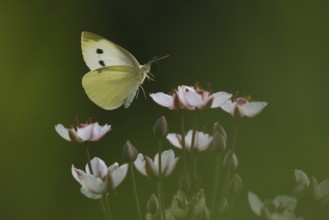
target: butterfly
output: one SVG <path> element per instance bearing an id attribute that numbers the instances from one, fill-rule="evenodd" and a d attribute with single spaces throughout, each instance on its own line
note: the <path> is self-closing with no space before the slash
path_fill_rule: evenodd
<path id="1" fill-rule="evenodd" d="M 111 110 L 116 109 L 123 105 L 128 108 L 138 92 L 139 88 L 146 78 L 153 79 L 150 71 L 152 62 L 163 58 L 153 59 L 146 64 L 140 65 L 139 63 L 133 55 L 123 48 L 112 42 L 96 34 L 88 32 L 82 32 L 81 43 L 83 58 L 90 71 L 83 76 L 82 81 L 82 85 L 86 93 L 90 100 L 100 107 L 106 110 Z"/>

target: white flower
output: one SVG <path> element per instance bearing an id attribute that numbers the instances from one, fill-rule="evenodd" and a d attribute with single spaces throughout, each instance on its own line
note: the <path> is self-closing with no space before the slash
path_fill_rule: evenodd
<path id="1" fill-rule="evenodd" d="M 296 198 L 284 195 L 280 195 L 276 196 L 273 200 L 269 200 L 263 203 L 258 197 L 258 196 L 251 192 L 248 193 L 248 198 L 249 204 L 252 210 L 255 214 L 264 218 L 264 219 L 277 220 L 302 220 L 302 218 L 297 218 L 294 213 L 295 210 L 297 206 L 297 200 Z"/>
<path id="2" fill-rule="evenodd" d="M 147 176 L 153 178 L 158 178 L 159 176 L 159 157 L 158 152 L 155 156 L 154 160 L 150 159 L 148 156 L 143 156 L 142 154 L 138 154 L 138 156 L 134 163 L 135 167 L 142 175 Z M 173 150 L 166 150 L 168 151 L 163 151 L 161 154 L 161 174 L 165 177 L 169 176 L 173 171 L 176 165 L 179 158 L 174 156 L 175 155 Z"/>
<path id="3" fill-rule="evenodd" d="M 223 110 L 231 114 L 232 116 L 237 117 L 253 117 L 258 114 L 266 107 L 267 103 L 265 102 L 258 102 L 254 101 L 250 102 L 247 98 L 240 97 L 233 100 L 227 100 L 224 104 L 220 106 Z"/>
<path id="4" fill-rule="evenodd" d="M 209 149 L 211 145 L 213 138 L 213 137 L 205 133 L 198 131 L 197 130 L 195 134 L 194 149 L 196 149 L 198 151 L 205 151 Z M 169 133 L 166 138 L 172 145 L 180 149 L 183 149 L 182 142 L 182 136 L 179 134 L 173 133 Z M 192 140 L 193 130 L 189 130 L 185 137 L 185 146 L 187 151 L 189 151 L 191 150 Z"/>
<path id="5" fill-rule="evenodd" d="M 297 188 L 296 193 L 301 193 L 307 188 L 312 190 L 312 194 L 313 198 L 316 202 L 323 203 L 328 203 L 329 201 L 329 179 L 325 179 L 325 180 L 319 183 L 318 182 L 313 176 L 310 181 L 306 173 L 301 170 L 296 169 L 294 172 L 297 183 Z"/>
<path id="6" fill-rule="evenodd" d="M 103 137 L 105 134 L 111 130 L 111 125 L 104 124 L 106 125 L 102 126 L 101 126 L 96 122 L 97 123 L 84 124 L 80 124 L 76 129 L 72 128 L 66 128 L 61 124 L 57 124 L 55 127 L 56 132 L 63 138 L 66 140 L 71 141 L 75 141 L 79 143 L 82 143 L 86 141 L 96 141 Z"/>
<path id="7" fill-rule="evenodd" d="M 184 86 L 178 86 L 177 90 L 171 95 L 168 95 L 161 92 L 150 95 L 155 102 L 160 105 L 168 108 L 172 110 L 179 109 L 185 109 L 192 110 L 208 108 L 215 108 L 219 107 L 223 104 L 229 99 L 230 99 L 232 95 L 228 93 L 224 92 L 217 92 L 212 94 L 208 91 L 202 89 L 197 86 L 195 88 L 188 86 L 182 85 Z"/>
<path id="8" fill-rule="evenodd" d="M 126 176 L 128 169 L 128 165 L 126 164 L 121 165 L 120 167 L 118 163 L 111 164 L 113 165 L 107 167 L 103 160 L 96 157 L 90 161 L 93 173 L 91 173 L 87 164 L 85 168 L 86 172 L 75 168 L 73 164 L 71 171 L 74 178 L 80 183 L 81 187 L 81 193 L 87 197 L 93 199 L 99 199 L 105 194 L 109 193 L 119 185 L 120 185 Z"/>

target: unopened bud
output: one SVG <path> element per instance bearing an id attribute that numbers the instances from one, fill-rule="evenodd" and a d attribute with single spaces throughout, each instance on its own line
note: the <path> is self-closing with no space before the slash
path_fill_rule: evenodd
<path id="1" fill-rule="evenodd" d="M 147 209 L 149 213 L 153 215 L 157 212 L 159 208 L 159 204 L 158 200 L 154 194 L 152 194 L 147 203 Z"/>
<path id="2" fill-rule="evenodd" d="M 235 153 L 233 153 L 230 149 L 225 156 L 223 162 L 224 167 L 227 168 L 232 168 L 230 169 L 235 170 L 237 169 L 239 164 L 238 163 L 238 159 Z"/>
<path id="3" fill-rule="evenodd" d="M 223 127 L 217 122 L 215 122 L 213 128 L 213 133 L 217 132 L 216 131 L 223 135 L 223 136 L 225 139 L 226 141 L 227 139 L 227 134 Z"/>
<path id="4" fill-rule="evenodd" d="M 241 175 L 235 174 L 232 178 L 231 187 L 233 192 L 237 194 L 241 192 L 243 185 L 242 180 L 240 176 Z"/>
<path id="5" fill-rule="evenodd" d="M 226 140 L 224 136 L 220 133 L 217 131 L 215 131 L 213 135 L 212 146 L 212 148 L 220 153 L 223 153 L 226 149 Z"/>
<path id="6" fill-rule="evenodd" d="M 163 116 L 161 116 L 155 123 L 153 128 L 153 132 L 156 137 L 161 138 L 165 138 L 167 136 L 168 132 L 168 125 L 165 117 Z"/>
<path id="7" fill-rule="evenodd" d="M 137 149 L 133 146 L 129 140 L 128 140 L 124 146 L 123 151 L 123 156 L 124 162 L 131 163 L 133 163 L 136 159 L 138 155 L 138 153 Z"/>

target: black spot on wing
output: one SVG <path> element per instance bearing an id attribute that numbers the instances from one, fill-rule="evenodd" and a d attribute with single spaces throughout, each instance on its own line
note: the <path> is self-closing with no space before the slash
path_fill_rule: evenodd
<path id="1" fill-rule="evenodd" d="M 97 55 L 98 54 L 103 54 L 104 52 L 102 49 L 98 48 L 96 50 Z"/>
<path id="2" fill-rule="evenodd" d="M 99 63 L 101 66 L 105 67 L 105 64 L 103 60 L 100 60 Z"/>

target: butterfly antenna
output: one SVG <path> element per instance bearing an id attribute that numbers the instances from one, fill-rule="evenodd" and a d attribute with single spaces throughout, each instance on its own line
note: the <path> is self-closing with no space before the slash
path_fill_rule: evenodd
<path id="1" fill-rule="evenodd" d="M 169 53 L 168 55 L 163 56 L 159 58 L 155 57 L 152 58 L 148 63 L 148 64 L 152 64 L 154 62 L 164 59 L 169 57 Z"/>

